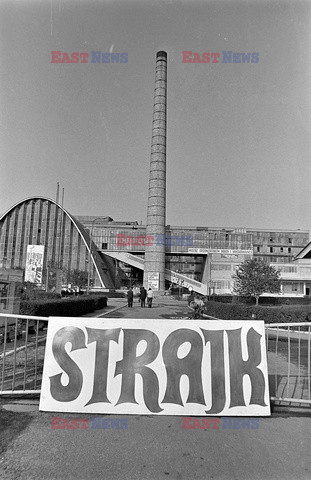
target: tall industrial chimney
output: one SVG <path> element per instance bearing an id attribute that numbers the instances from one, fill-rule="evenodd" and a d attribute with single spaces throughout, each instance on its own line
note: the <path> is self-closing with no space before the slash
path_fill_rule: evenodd
<path id="1" fill-rule="evenodd" d="M 146 289 L 150 287 L 155 291 L 164 292 L 165 288 L 165 234 L 166 212 L 166 114 L 167 92 L 167 53 L 163 51 L 158 51 L 156 57 L 155 85 L 154 96 L 153 118 L 149 184 L 147 220 L 146 236 L 151 238 L 145 242 L 145 252 L 144 285 Z"/>

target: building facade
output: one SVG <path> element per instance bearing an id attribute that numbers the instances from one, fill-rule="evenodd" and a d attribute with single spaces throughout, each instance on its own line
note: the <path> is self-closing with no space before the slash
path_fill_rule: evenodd
<path id="1" fill-rule="evenodd" d="M 146 226 L 139 224 L 135 221 L 115 221 L 109 216 L 100 217 L 72 215 L 54 201 L 43 197 L 31 197 L 17 203 L 0 218 L 0 271 L 16 269 L 25 272 L 27 257 L 27 249 L 29 245 L 40 245 L 44 247 L 42 270 L 42 288 L 56 288 L 56 273 L 61 272 L 61 283 L 67 283 L 69 273 L 75 271 L 84 272 L 90 286 L 112 289 L 132 285 L 142 286 L 143 280 L 145 249 L 147 244 L 153 243 L 165 248 L 165 286 L 167 290 L 172 284 L 190 288 L 202 294 L 233 294 L 233 276 L 238 265 L 251 257 L 261 258 L 281 271 L 284 294 L 310 295 L 311 288 L 311 255 L 307 247 L 309 243 L 309 232 L 300 230 L 274 230 L 235 228 L 166 226 L 165 234 L 147 234 Z M 304 257 L 298 258 L 301 251 L 305 252 Z"/>
<path id="2" fill-rule="evenodd" d="M 309 243 L 298 253 L 293 262 L 280 264 L 278 263 L 270 263 L 273 267 L 281 271 L 281 295 L 288 296 L 297 296 L 302 297 L 311 295 L 311 243 Z"/>
<path id="3" fill-rule="evenodd" d="M 184 276 L 205 285 L 207 293 L 224 294 L 233 294 L 233 276 L 238 265 L 253 256 L 262 260 L 269 264 L 274 263 L 278 265 L 291 263 L 309 241 L 309 232 L 302 230 L 275 230 L 236 228 L 228 228 L 193 226 L 187 227 L 175 227 L 168 225 L 166 229 L 165 237 L 155 235 L 152 241 L 165 244 L 165 262 L 166 270 L 178 273 L 181 280 Z M 146 231 L 146 227 L 134 221 L 115 222 L 109 216 L 95 223 L 93 237 L 98 249 L 104 254 L 117 257 L 126 260 L 126 254 L 130 253 L 139 258 L 144 259 L 145 244 L 151 241 Z M 140 266 L 124 264 L 121 268 L 127 268 L 127 275 L 135 282 L 141 283 Z M 77 218 L 86 228 L 90 228 L 94 217 L 77 216 Z M 169 280 L 166 285 L 168 288 Z"/>

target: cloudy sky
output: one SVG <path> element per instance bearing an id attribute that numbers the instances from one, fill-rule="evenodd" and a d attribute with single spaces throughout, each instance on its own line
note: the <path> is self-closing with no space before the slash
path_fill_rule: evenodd
<path id="1" fill-rule="evenodd" d="M 70 213 L 80 215 L 109 215 L 116 220 L 146 221 L 147 199 L 151 135 L 155 60 L 156 51 L 163 49 L 168 53 L 167 195 L 167 225 L 187 225 L 311 229 L 311 3 L 300 1 L 245 1 L 146 0 L 76 1 L 62 0 L 40 1 L 11 1 L 0 1 L 1 79 L 0 89 L 1 109 L 1 138 L 0 213 L 4 212 L 14 204 L 27 196 L 40 195 L 55 199 L 57 181 L 65 191 L 65 207 Z M 182 51 L 203 52 L 259 52 L 259 63 L 243 63 L 182 63 Z M 88 63 L 52 63 L 51 51 L 86 52 L 90 55 Z M 91 63 L 91 51 L 128 53 L 128 63 Z"/>

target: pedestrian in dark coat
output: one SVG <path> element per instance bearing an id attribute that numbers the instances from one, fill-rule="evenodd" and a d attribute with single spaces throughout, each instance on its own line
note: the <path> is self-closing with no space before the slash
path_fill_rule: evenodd
<path id="1" fill-rule="evenodd" d="M 145 308 L 145 301 L 147 296 L 147 292 L 145 288 L 143 286 L 141 289 L 140 298 L 141 304 L 141 308 Z"/>
<path id="2" fill-rule="evenodd" d="M 127 294 L 128 306 L 129 307 L 133 307 L 133 291 L 130 286 Z"/>

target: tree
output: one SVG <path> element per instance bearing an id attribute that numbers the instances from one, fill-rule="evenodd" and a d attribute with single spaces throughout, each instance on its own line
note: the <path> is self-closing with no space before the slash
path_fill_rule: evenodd
<path id="1" fill-rule="evenodd" d="M 76 269 L 75 270 L 63 272 L 65 273 L 65 279 L 66 277 L 65 283 L 69 283 L 76 286 L 81 287 L 83 287 L 87 285 L 88 281 L 88 273 L 85 271 L 83 271 Z"/>
<path id="2" fill-rule="evenodd" d="M 259 296 L 263 293 L 279 293 L 281 284 L 280 277 L 280 271 L 271 266 L 268 265 L 262 260 L 254 258 L 247 260 L 238 267 L 235 275 L 233 275 L 233 279 L 235 280 L 233 289 L 236 294 L 246 297 L 252 297 L 256 299 L 256 306 L 258 306 Z"/>

